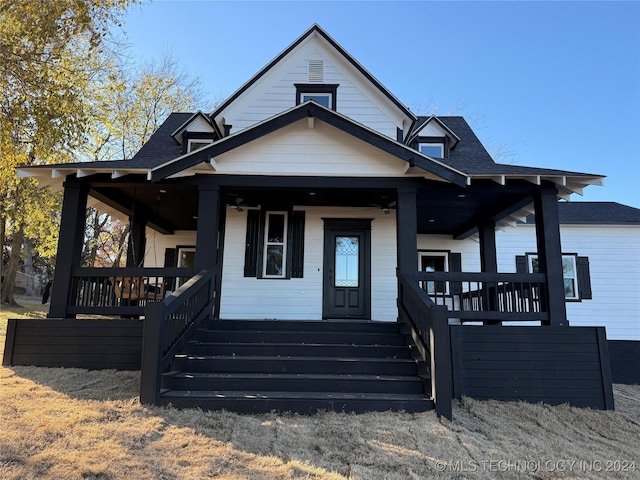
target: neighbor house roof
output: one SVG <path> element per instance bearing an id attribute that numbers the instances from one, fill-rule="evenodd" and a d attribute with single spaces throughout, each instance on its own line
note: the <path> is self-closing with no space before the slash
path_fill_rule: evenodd
<path id="1" fill-rule="evenodd" d="M 560 223 L 565 224 L 588 225 L 640 225 L 640 209 L 614 202 L 559 202 L 558 207 Z M 528 215 L 526 224 L 531 224 L 535 223 L 535 219 L 534 215 Z"/>

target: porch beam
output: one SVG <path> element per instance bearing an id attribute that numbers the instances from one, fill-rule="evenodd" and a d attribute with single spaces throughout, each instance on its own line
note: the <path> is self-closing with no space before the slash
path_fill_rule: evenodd
<path id="1" fill-rule="evenodd" d="M 134 209 L 141 216 L 146 217 L 148 226 L 153 229 L 162 234 L 173 234 L 174 228 L 172 224 L 161 219 L 157 218 L 153 221 L 147 220 L 158 216 L 139 202 L 132 205 L 132 199 L 128 196 L 120 192 L 111 192 L 108 196 L 100 190 L 96 190 L 92 188 L 89 195 L 108 206 L 126 215 L 131 216 L 134 214 Z"/>
<path id="2" fill-rule="evenodd" d="M 557 196 L 558 192 L 556 187 L 553 183 L 545 181 L 534 195 L 536 235 L 539 268 L 541 273 L 547 274 L 546 293 L 549 315 L 548 325 L 557 326 L 567 326 L 562 260 L 562 255 Z"/>
<path id="3" fill-rule="evenodd" d="M 396 217 L 397 227 L 397 257 L 398 267 L 401 271 L 412 272 L 418 270 L 417 235 L 417 207 L 416 205 L 417 189 L 398 189 L 397 196 L 397 213 Z"/>
<path id="4" fill-rule="evenodd" d="M 259 188 L 267 189 L 272 188 L 318 189 L 322 188 L 355 189 L 353 188 L 369 189 L 422 188 L 429 185 L 429 181 L 421 178 L 413 177 L 408 178 L 402 177 L 345 177 L 275 176 L 233 175 L 206 175 L 201 176 L 194 176 L 184 180 L 183 185 L 228 187 Z"/>
<path id="5" fill-rule="evenodd" d="M 478 226 L 487 222 L 491 222 L 496 223 L 506 217 L 526 207 L 532 203 L 532 200 L 529 194 L 523 194 L 524 196 L 507 207 L 505 209 L 504 203 L 485 209 L 472 219 L 452 234 L 453 238 L 457 240 L 461 240 L 467 238 L 478 231 Z"/>
<path id="6" fill-rule="evenodd" d="M 72 286 L 71 282 L 73 269 L 80 266 L 84 235 L 86 209 L 89 189 L 87 185 L 80 183 L 65 183 L 60 230 L 56 262 L 55 275 L 53 280 L 51 301 L 48 318 L 74 318 L 67 310 Z"/>

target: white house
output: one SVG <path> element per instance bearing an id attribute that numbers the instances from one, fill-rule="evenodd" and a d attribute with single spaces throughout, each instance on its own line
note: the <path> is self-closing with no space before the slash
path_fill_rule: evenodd
<path id="1" fill-rule="evenodd" d="M 496 387 L 500 398 L 523 398 L 611 408 L 611 382 L 604 367 L 581 377 L 581 366 L 570 360 L 578 354 L 563 341 L 577 333 L 593 358 L 588 364 L 601 366 L 605 330 L 568 328 L 568 324 L 596 325 L 593 317 L 579 319 L 567 299 L 567 267 L 562 256 L 575 252 L 575 270 L 586 271 L 580 259 L 590 256 L 591 271 L 601 271 L 585 244 L 561 244 L 558 200 L 602 182 L 601 175 L 495 163 L 462 116 L 417 117 L 319 26 L 313 25 L 211 113 L 173 113 L 131 160 L 22 168 L 19 173 L 36 177 L 44 184 L 63 186 L 65 192 L 58 258 L 49 317 L 67 319 L 88 314 L 144 316 L 142 400 L 210 408 L 283 409 L 427 409 L 431 403 L 441 415 L 451 415 L 451 377 L 455 392 L 468 392 L 458 373 L 465 366 L 458 334 L 502 336 L 505 341 L 486 350 L 504 355 L 503 347 L 534 338 L 549 344 L 558 362 L 533 364 L 525 359 L 516 381 L 528 386 L 547 367 L 555 380 L 542 393 L 517 386 Z M 129 217 L 132 226 L 126 269 L 102 269 L 80 265 L 85 206 L 92 200 Z M 366 366 L 366 387 L 347 376 L 335 378 L 345 356 L 354 357 L 348 368 Z M 383 371 L 394 371 L 401 357 L 412 365 L 411 381 L 384 376 Z M 564 374 L 590 384 L 579 396 L 562 380 Z M 616 335 L 638 334 L 621 319 Z M 428 392 L 415 392 L 415 379 L 428 379 Z M 586 299 L 588 277 L 581 276 L 577 293 Z M 592 278 L 593 306 L 599 301 L 600 284 Z M 511 227 L 535 212 L 534 224 Z M 324 388 L 321 396 L 291 391 Z M 200 379 L 191 369 L 215 369 Z M 249 370 L 237 377 L 239 365 L 246 360 Z M 114 339 L 128 335 L 120 322 Z M 540 327 L 504 327 L 500 324 L 535 324 Z M 390 342 L 383 350 L 376 332 Z M 484 324 L 460 330 L 455 324 Z M 535 269 L 522 269 L 522 258 Z M 348 332 L 335 331 L 341 324 Z"/>

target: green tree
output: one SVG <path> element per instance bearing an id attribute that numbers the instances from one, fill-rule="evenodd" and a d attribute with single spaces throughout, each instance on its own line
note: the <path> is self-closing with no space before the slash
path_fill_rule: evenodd
<path id="1" fill-rule="evenodd" d="M 24 234 L 45 233 L 51 223 L 51 209 L 57 200 L 47 188 L 39 190 L 33 180 L 16 178 L 16 166 L 66 162 L 73 159 L 73 151 L 83 138 L 90 113 L 85 94 L 100 62 L 96 60 L 99 56 L 110 28 L 133 0 L 41 0 L 31 1 L 3 2 L 0 6 L 0 121 L 0 236 L 3 242 L 6 234 L 12 233 L 11 253 L 0 295 L 0 302 L 14 305 L 13 290 Z M 50 241 L 38 242 L 45 251 L 55 244 L 55 229 L 49 228 Z"/>

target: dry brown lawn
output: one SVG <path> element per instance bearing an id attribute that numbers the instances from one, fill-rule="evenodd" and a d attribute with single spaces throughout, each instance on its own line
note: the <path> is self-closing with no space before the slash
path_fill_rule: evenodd
<path id="1" fill-rule="evenodd" d="M 35 479 L 167 479 L 348 479 L 377 480 L 438 478 L 451 479 L 565 479 L 640 478 L 640 386 L 614 385 L 616 412 L 517 403 L 481 402 L 466 398 L 454 404 L 452 422 L 436 418 L 435 414 L 373 413 L 361 415 L 322 413 L 312 416 L 268 414 L 250 415 L 142 406 L 138 400 L 139 373 L 27 367 L 0 368 L 0 479 Z M 3 348 L 7 316 L 45 316 L 41 304 L 23 299 L 26 309 L 0 312 L 0 352 Z"/>
<path id="2" fill-rule="evenodd" d="M 10 479 L 344 479 L 501 478 L 569 478 L 573 479 L 640 478 L 640 386 L 615 386 L 618 411 L 612 412 L 519 403 L 483 402 L 466 399 L 454 404 L 454 421 L 438 420 L 434 414 L 374 413 L 361 415 L 322 413 L 312 416 L 267 414 L 251 415 L 141 406 L 137 398 L 139 373 L 27 367 L 0 368 L 0 479 Z"/>

